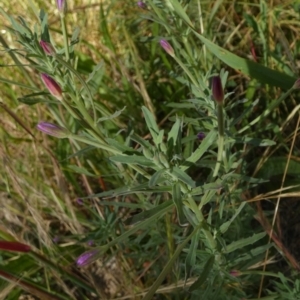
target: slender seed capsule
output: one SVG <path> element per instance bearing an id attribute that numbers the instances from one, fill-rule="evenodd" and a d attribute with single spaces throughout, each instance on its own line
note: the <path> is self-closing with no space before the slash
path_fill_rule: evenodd
<path id="1" fill-rule="evenodd" d="M 3 250 L 10 251 L 23 252 L 27 252 L 31 251 L 31 247 L 30 246 L 19 242 L 11 241 L 0 241 L 0 249 Z"/>

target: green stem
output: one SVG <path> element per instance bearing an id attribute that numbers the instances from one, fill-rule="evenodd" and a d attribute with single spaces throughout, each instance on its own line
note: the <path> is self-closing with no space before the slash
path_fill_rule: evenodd
<path id="1" fill-rule="evenodd" d="M 210 247 L 212 251 L 216 250 L 217 246 L 216 242 L 211 233 L 206 223 L 206 221 L 204 217 L 200 208 L 199 209 L 193 197 L 188 193 L 188 189 L 182 184 L 181 185 L 181 190 L 183 194 L 188 195 L 187 197 L 187 201 L 191 210 L 194 212 L 198 220 L 199 224 L 201 224 L 203 225 L 201 229 L 203 232 Z"/>
<path id="2" fill-rule="evenodd" d="M 223 153 L 224 147 L 224 121 L 223 108 L 223 104 L 217 104 L 217 110 L 218 128 L 219 135 L 218 140 L 218 151 L 217 160 L 214 171 L 213 176 L 214 177 L 216 177 L 218 174 L 219 170 L 222 160 Z"/>
<path id="3" fill-rule="evenodd" d="M 180 59 L 175 56 L 174 57 L 175 60 L 185 72 L 195 86 L 196 87 L 198 87 L 198 84 L 195 78 L 194 77 L 185 65 L 182 63 Z"/>
<path id="4" fill-rule="evenodd" d="M 95 141 L 93 141 L 85 137 L 71 134 L 69 138 L 72 139 L 82 142 L 89 145 L 95 146 L 97 148 L 101 148 L 99 149 L 105 150 L 114 154 L 121 154 L 122 156 L 122 152 L 113 148 L 107 144 L 102 143 Z"/>
<path id="5" fill-rule="evenodd" d="M 64 14 L 61 14 L 61 23 L 63 35 L 64 45 L 66 60 L 68 62 L 70 58 L 69 53 L 68 37 L 66 25 L 65 16 Z"/>
<path id="6" fill-rule="evenodd" d="M 95 119 L 97 119 L 95 107 L 92 94 L 87 84 L 83 78 L 81 76 L 70 64 L 66 62 L 61 58 L 57 55 L 55 57 L 58 62 L 59 62 L 64 66 L 77 77 L 83 86 L 85 88 L 89 98 L 91 104 L 93 109 L 94 118 L 94 122 L 96 125 L 97 120 Z M 101 109 L 101 113 L 105 116 L 105 111 L 102 111 Z"/>

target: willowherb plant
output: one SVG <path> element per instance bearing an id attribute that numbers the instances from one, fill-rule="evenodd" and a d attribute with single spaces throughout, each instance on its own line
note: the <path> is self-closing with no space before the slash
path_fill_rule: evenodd
<path id="1" fill-rule="evenodd" d="M 252 216 L 251 208 L 246 207 L 246 202 L 237 201 L 244 190 L 258 184 L 261 180 L 248 177 L 242 170 L 243 157 L 241 148 L 236 145 L 254 143 L 254 147 L 274 145 L 272 141 L 266 139 L 260 140 L 240 134 L 254 124 L 266 117 L 270 111 L 264 113 L 253 121 L 244 129 L 236 130 L 235 125 L 244 115 L 232 118 L 229 111 L 235 104 L 230 102 L 230 94 L 225 94 L 224 88 L 229 72 L 208 72 L 205 76 L 192 67 L 200 54 L 192 51 L 189 42 L 191 33 L 201 40 L 186 13 L 176 1 L 169 1 L 175 5 L 164 7 L 164 14 L 172 16 L 172 20 L 188 34 L 181 37 L 175 34 L 175 28 L 166 23 L 160 7 L 150 0 L 149 14 L 158 24 L 165 24 L 168 34 L 168 39 L 157 38 L 161 47 L 179 67 L 173 75 L 184 85 L 190 89 L 191 99 L 186 99 L 181 103 L 182 112 L 178 108 L 178 103 L 168 103 L 177 109 L 177 114 L 171 116 L 171 122 L 163 128 L 157 124 L 156 118 L 149 107 L 141 107 L 150 140 L 139 135 L 138 124 L 132 124 L 130 130 L 116 120 L 123 110 L 112 113 L 110 108 L 94 100 L 99 90 L 103 70 L 99 63 L 86 79 L 76 68 L 74 47 L 77 41 L 76 31 L 70 42 L 66 27 L 66 1 L 57 1 L 57 7 L 60 13 L 64 48 L 60 49 L 51 44 L 46 15 L 41 11 L 41 32 L 32 32 L 24 21 L 19 23 L 7 16 L 12 22 L 12 31 L 30 58 L 31 66 L 38 71 L 44 84 L 49 92 L 45 96 L 50 97 L 49 106 L 50 112 L 55 111 L 58 124 L 41 122 L 36 126 L 42 132 L 57 138 L 68 138 L 72 144 L 78 146 L 76 156 L 87 144 L 93 149 L 101 150 L 101 158 L 107 159 L 109 167 L 123 185 L 100 193 L 78 198 L 77 203 L 82 207 L 84 198 L 107 198 L 131 196 L 142 211 L 126 219 L 107 220 L 107 224 L 119 227 L 114 236 L 105 236 L 105 242 L 97 234 L 93 238 L 93 249 L 80 254 L 76 260 L 77 267 L 84 267 L 105 256 L 107 252 L 120 246 L 138 246 L 144 242 L 137 238 L 141 232 L 148 237 L 153 229 L 163 217 L 168 218 L 172 211 L 177 211 L 167 226 L 176 228 L 176 236 L 168 235 L 169 257 L 144 298 L 151 299 L 166 277 L 173 270 L 177 259 L 183 267 L 178 274 L 182 280 L 193 279 L 188 290 L 196 297 L 204 292 L 213 296 L 214 290 L 219 289 L 220 297 L 245 296 L 244 292 L 233 287 L 239 271 L 231 271 L 243 266 L 244 261 L 255 261 L 254 257 L 262 253 L 268 246 L 255 246 L 251 257 L 247 253 L 254 243 L 258 242 L 265 237 L 265 232 L 256 232 L 250 236 L 241 236 L 234 230 L 242 221 L 241 213 L 246 210 Z M 96 293 L 98 293 L 84 281 L 66 272 L 74 284 Z M 273 107 L 279 105 L 297 86 L 296 84 L 276 102 Z M 34 98 L 38 101 L 41 96 L 40 92 L 24 96 Z M 58 114 L 58 106 L 63 106 L 63 114 Z M 139 1 L 139 7 L 144 8 L 144 2 Z M 41 257 L 35 256 L 36 260 L 45 261 Z M 48 266 L 56 265 L 48 261 Z M 172 41 L 173 48 L 167 39 Z M 118 133 L 125 131 L 124 136 Z M 211 87 L 207 84 L 211 79 Z M 240 150 L 234 152 L 235 147 Z M 177 245 L 175 250 L 174 239 Z M 232 286 L 232 291 L 227 292 Z"/>

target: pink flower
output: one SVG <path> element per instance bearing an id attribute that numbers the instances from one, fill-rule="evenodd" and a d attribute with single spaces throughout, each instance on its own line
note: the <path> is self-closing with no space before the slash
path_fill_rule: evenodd
<path id="1" fill-rule="evenodd" d="M 147 9 L 147 7 L 145 3 L 146 2 L 140 1 L 138 1 L 137 4 L 139 8 L 143 9 Z"/>
<path id="2" fill-rule="evenodd" d="M 59 12 L 64 14 L 65 12 L 66 14 L 67 8 L 67 1 L 65 0 L 57 0 L 56 3 L 57 3 L 57 7 Z"/>

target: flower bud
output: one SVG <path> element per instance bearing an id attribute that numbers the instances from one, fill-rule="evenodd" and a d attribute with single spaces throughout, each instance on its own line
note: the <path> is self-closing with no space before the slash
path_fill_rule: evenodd
<path id="1" fill-rule="evenodd" d="M 231 276 L 236 277 L 240 276 L 241 274 L 242 273 L 238 270 L 231 270 L 230 273 Z"/>
<path id="2" fill-rule="evenodd" d="M 205 137 L 205 133 L 203 132 L 199 132 L 197 135 L 197 139 L 200 141 L 202 141 Z"/>
<path id="3" fill-rule="evenodd" d="M 63 14 L 66 13 L 67 9 L 67 0 L 58 0 L 56 1 L 57 5 L 58 11 Z"/>
<path id="4" fill-rule="evenodd" d="M 94 245 L 94 240 L 89 240 L 87 243 L 89 247 L 90 245 L 90 247 Z"/>
<path id="5" fill-rule="evenodd" d="M 298 78 L 294 84 L 293 87 L 293 89 L 299 89 L 300 87 L 300 78 Z"/>
<path id="6" fill-rule="evenodd" d="M 83 205 L 84 203 L 83 199 L 79 198 L 78 197 L 76 201 L 78 205 Z"/>
<path id="7" fill-rule="evenodd" d="M 49 43 L 42 40 L 41 39 L 40 43 L 39 43 L 41 47 L 46 55 L 52 56 L 56 54 L 56 52 L 53 46 Z"/>
<path id="8" fill-rule="evenodd" d="M 0 241 L 0 249 L 3 250 L 12 251 L 23 252 L 27 252 L 31 251 L 31 247 L 28 245 L 22 243 L 11 241 Z"/>
<path id="9" fill-rule="evenodd" d="M 43 73 L 41 74 L 41 78 L 47 88 L 52 95 L 59 100 L 62 100 L 62 90 L 61 88 L 55 80 L 47 74 Z"/>
<path id="10" fill-rule="evenodd" d="M 50 123 L 45 122 L 41 122 L 37 125 L 37 129 L 49 135 L 59 138 L 67 138 L 70 134 L 70 133 L 66 128 Z"/>
<path id="11" fill-rule="evenodd" d="M 167 52 L 170 56 L 175 57 L 174 49 L 172 47 L 165 39 L 161 39 L 160 42 L 161 47 Z"/>
<path id="12" fill-rule="evenodd" d="M 222 104 L 224 100 L 224 91 L 222 85 L 221 79 L 220 76 L 214 76 L 212 79 L 212 94 L 214 99 L 218 104 Z"/>
<path id="13" fill-rule="evenodd" d="M 146 2 L 140 1 L 138 1 L 137 4 L 138 7 L 142 9 L 147 9 L 147 7 L 145 3 Z"/>
<path id="14" fill-rule="evenodd" d="M 82 267 L 87 265 L 93 262 L 96 258 L 95 256 L 99 253 L 99 250 L 95 249 L 84 253 L 77 258 L 76 263 L 78 267 Z"/>

